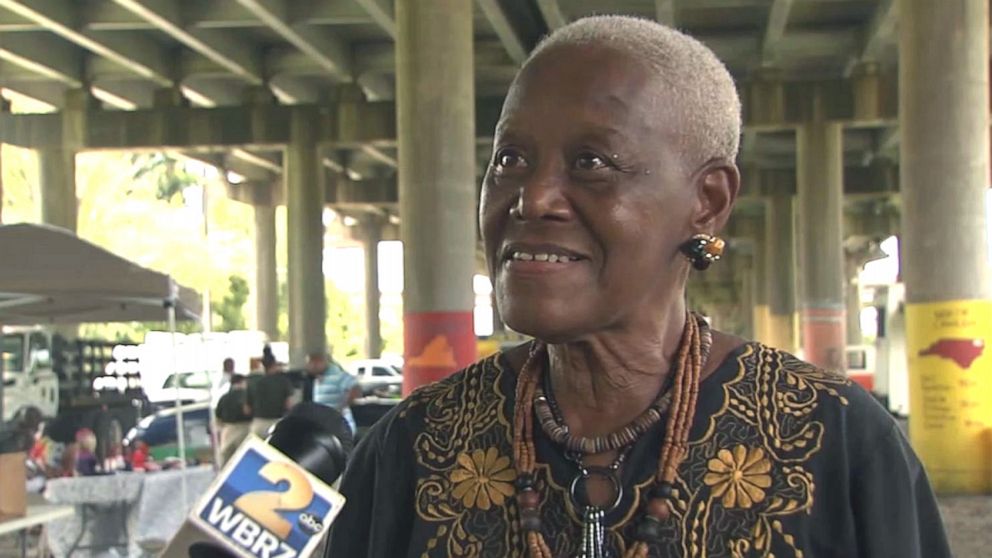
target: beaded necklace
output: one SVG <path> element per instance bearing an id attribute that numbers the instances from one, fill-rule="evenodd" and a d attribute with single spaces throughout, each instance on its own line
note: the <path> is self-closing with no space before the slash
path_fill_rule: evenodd
<path id="1" fill-rule="evenodd" d="M 688 450 L 688 437 L 698 395 L 700 375 L 712 343 L 711 333 L 703 318 L 687 312 L 686 322 L 677 355 L 671 389 L 636 420 L 617 433 L 594 439 L 575 438 L 570 441 L 582 453 L 593 453 L 584 449 L 619 445 L 621 463 L 626 453 L 622 450 L 634 442 L 623 443 L 648 419 L 640 421 L 670 394 L 671 411 L 668 415 L 665 435 L 655 476 L 655 484 L 650 490 L 635 532 L 636 542 L 627 549 L 624 558 L 647 558 L 650 543 L 660 540 L 662 524 L 671 514 L 670 500 L 674 490 L 673 485 L 678 469 Z M 543 415 L 545 411 L 553 418 L 553 411 L 546 396 L 538 401 L 541 379 L 540 367 L 534 366 L 537 355 L 545 348 L 542 343 L 536 341 L 521 371 L 517 382 L 513 448 L 517 477 L 515 483 L 520 514 L 520 527 L 524 532 L 530 558 L 552 558 L 552 554 L 541 532 L 540 498 L 535 489 L 534 475 L 536 456 L 533 434 L 533 419 L 536 411 Z M 596 558 L 605 555 L 605 532 L 602 526 L 604 510 L 588 504 L 583 511 L 583 543 L 579 558 Z M 614 507 L 619 503 L 622 487 L 617 479 L 614 484 L 618 494 Z M 557 437 L 567 441 L 570 436 L 565 428 Z M 580 475 L 588 476 L 591 468 L 580 469 Z"/>

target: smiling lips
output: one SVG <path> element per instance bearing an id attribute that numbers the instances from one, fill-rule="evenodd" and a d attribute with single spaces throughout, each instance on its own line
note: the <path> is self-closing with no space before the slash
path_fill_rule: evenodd
<path id="1" fill-rule="evenodd" d="M 566 254 L 531 253 L 519 251 L 514 251 L 509 259 L 516 261 L 530 261 L 556 263 L 563 262 L 577 261 L 581 258 L 564 255 Z"/>
<path id="2" fill-rule="evenodd" d="M 551 245 L 527 246 L 510 244 L 504 251 L 504 260 L 509 269 L 516 272 L 544 273 L 564 269 L 571 266 L 564 265 L 586 259 L 585 257 L 562 247 Z"/>

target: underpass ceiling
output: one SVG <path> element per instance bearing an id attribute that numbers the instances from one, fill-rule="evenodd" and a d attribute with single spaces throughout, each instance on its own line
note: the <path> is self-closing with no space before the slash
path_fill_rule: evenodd
<path id="1" fill-rule="evenodd" d="M 174 87 L 192 105 L 217 106 L 241 104 L 254 91 L 264 87 L 282 104 L 318 103 L 333 99 L 338 85 L 356 83 L 368 100 L 391 100 L 395 89 L 395 19 L 391 0 L 0 0 L 0 87 L 59 107 L 67 89 L 89 88 L 108 109 L 130 110 L 154 105 L 157 90 Z M 548 31 L 576 18 L 597 13 L 617 13 L 664 20 L 703 40 L 726 62 L 742 90 L 771 67 L 788 83 L 846 80 L 861 60 L 873 63 L 883 83 L 894 81 L 896 9 L 892 0 L 478 0 L 474 2 L 476 85 L 478 97 L 502 97 L 521 59 Z M 744 137 L 741 164 L 773 168 L 794 168 L 795 143 L 790 131 L 751 131 Z M 889 122 L 874 126 L 848 129 L 845 134 L 845 163 L 849 166 L 869 166 L 876 157 L 893 157 L 899 137 Z M 328 153 L 328 167 L 350 176 L 381 177 L 395 173 L 395 150 L 360 148 Z M 245 165 L 273 175 L 281 163 L 278 153 L 243 151 L 240 156 L 221 157 L 246 172 Z M 484 165 L 488 130 L 480 130 L 480 167 Z"/>

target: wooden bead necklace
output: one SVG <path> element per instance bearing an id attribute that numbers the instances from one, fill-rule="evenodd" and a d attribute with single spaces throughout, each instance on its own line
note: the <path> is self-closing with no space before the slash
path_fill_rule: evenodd
<path id="1" fill-rule="evenodd" d="M 650 490 L 635 532 L 636 542 L 627 549 L 623 558 L 647 558 L 650 543 L 660 541 L 663 522 L 669 518 L 677 470 L 688 450 L 688 439 L 697 400 L 701 373 L 712 343 L 711 333 L 704 319 L 688 312 L 676 360 L 671 389 L 637 419 L 616 433 L 595 439 L 571 438 L 566 428 L 555 436 L 578 447 L 570 450 L 566 444 L 551 438 L 569 450 L 589 454 L 602 447 L 619 450 L 631 445 L 644 432 L 639 432 L 630 442 L 626 442 L 633 431 L 643 428 L 635 425 L 646 423 L 650 412 L 657 409 L 671 395 L 664 405 L 672 407 L 667 418 L 665 435 L 655 475 L 655 484 Z M 521 528 L 525 533 L 527 549 L 531 558 L 552 558 L 552 553 L 542 534 L 539 506 L 541 499 L 535 488 L 536 452 L 533 433 L 533 420 L 536 412 L 543 424 L 545 417 L 550 417 L 545 429 L 553 427 L 554 413 L 548 398 L 541 393 L 541 371 L 539 366 L 534 366 L 536 358 L 545 348 L 541 342 L 535 342 L 526 361 L 519 374 L 516 389 L 513 450 L 517 477 L 515 483 Z M 584 542 L 580 558 L 605 556 L 604 536 L 601 524 L 605 512 L 591 505 L 583 511 Z M 597 545 L 586 544 L 590 536 L 598 541 Z"/>

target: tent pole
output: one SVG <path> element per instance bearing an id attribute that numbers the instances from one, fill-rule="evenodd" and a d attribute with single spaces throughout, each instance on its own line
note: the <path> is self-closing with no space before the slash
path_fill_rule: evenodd
<path id="1" fill-rule="evenodd" d="M 175 399 L 177 444 L 180 461 L 181 489 L 183 509 L 187 509 L 189 504 L 187 491 L 186 472 L 186 462 L 185 431 L 183 418 L 184 410 L 182 405 L 177 363 L 176 322 L 176 315 L 175 300 L 168 300 L 166 303 L 172 348 L 171 354 L 172 376 L 175 380 L 174 387 Z"/>
<path id="2" fill-rule="evenodd" d="M 0 324 L 0 434 L 3 434 L 6 428 L 4 399 L 5 395 L 5 368 L 3 356 L 4 346 L 4 336 L 2 326 Z"/>

